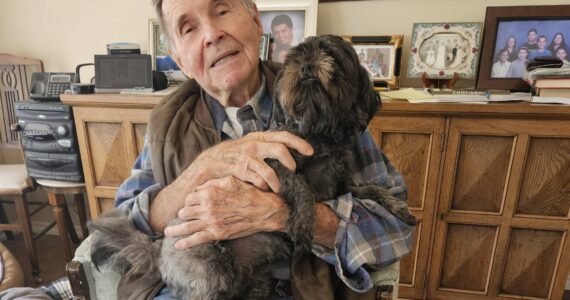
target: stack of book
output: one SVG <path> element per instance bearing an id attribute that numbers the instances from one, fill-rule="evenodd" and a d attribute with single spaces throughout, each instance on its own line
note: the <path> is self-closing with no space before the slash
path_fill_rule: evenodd
<path id="1" fill-rule="evenodd" d="M 541 103 L 555 103 L 570 104 L 570 76 L 566 77 L 540 77 L 535 80 L 533 86 L 537 95 L 533 98 L 532 102 Z"/>
<path id="2" fill-rule="evenodd" d="M 560 68 L 539 68 L 529 72 L 529 82 L 531 83 L 535 96 L 533 97 L 531 102 L 540 103 L 551 103 L 570 104 L 570 65 L 565 64 Z"/>

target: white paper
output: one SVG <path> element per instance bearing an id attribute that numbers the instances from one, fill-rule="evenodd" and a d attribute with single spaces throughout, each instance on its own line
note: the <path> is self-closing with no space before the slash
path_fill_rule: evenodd
<path id="1" fill-rule="evenodd" d="M 536 103 L 553 104 L 563 104 L 570 105 L 570 98 L 558 97 L 542 97 L 534 96 L 536 97 L 532 97 L 532 103 Z"/>

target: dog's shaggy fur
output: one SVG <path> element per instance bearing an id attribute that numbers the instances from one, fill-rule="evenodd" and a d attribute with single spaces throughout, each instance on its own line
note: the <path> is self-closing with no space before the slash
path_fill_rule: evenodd
<path id="1" fill-rule="evenodd" d="M 199 299 L 267 299 L 271 291 L 269 271 L 271 262 L 280 257 L 289 257 L 293 251 L 303 253 L 311 250 L 315 203 L 351 191 L 356 197 L 374 200 L 408 224 L 415 225 L 415 219 L 408 210 L 406 202 L 392 196 L 384 189 L 375 185 L 354 186 L 346 176 L 354 173 L 352 149 L 379 107 L 379 97 L 372 87 L 367 72 L 359 63 L 357 55 L 350 44 L 335 36 L 322 36 L 310 38 L 290 50 L 283 68 L 277 77 L 274 99 L 278 100 L 274 116 L 280 125 L 278 129 L 292 131 L 313 145 L 315 152 L 312 157 L 303 157 L 297 153 L 292 153 L 297 163 L 296 173 L 290 172 L 276 160 L 267 160 L 279 176 L 282 188 L 281 195 L 291 209 L 287 224 L 287 235 L 278 233 L 260 233 L 238 239 L 208 243 L 182 251 L 174 250 L 174 243 L 181 238 L 166 238 L 162 241 L 152 242 L 148 236 L 135 230 L 125 216 L 116 215 L 101 218 L 91 224 L 94 234 L 93 262 L 100 264 L 110 260 L 129 276 L 156 276 L 158 269 L 163 280 L 174 288 L 177 294 L 186 298 Z"/>

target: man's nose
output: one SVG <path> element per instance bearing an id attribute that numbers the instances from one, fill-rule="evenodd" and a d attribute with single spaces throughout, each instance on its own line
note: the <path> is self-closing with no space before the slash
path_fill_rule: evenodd
<path id="1" fill-rule="evenodd" d="M 204 26 L 205 28 L 205 37 L 204 41 L 206 46 L 219 42 L 225 35 L 224 31 L 223 31 L 219 25 L 214 22 L 209 22 Z"/>

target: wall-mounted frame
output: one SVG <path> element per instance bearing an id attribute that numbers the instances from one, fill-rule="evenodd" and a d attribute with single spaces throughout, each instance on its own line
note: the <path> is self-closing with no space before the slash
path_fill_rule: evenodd
<path id="1" fill-rule="evenodd" d="M 399 81 L 403 39 L 403 35 L 394 35 L 390 36 L 344 36 L 343 38 L 351 43 L 359 57 L 362 66 L 368 71 L 373 82 L 375 90 L 390 90 L 399 88 Z"/>
<path id="2" fill-rule="evenodd" d="M 427 78 L 444 79 L 453 77 L 455 73 L 461 78 L 471 79 L 476 77 L 477 64 L 479 53 L 481 34 L 481 23 L 415 23 L 413 29 L 411 50 L 408 68 L 408 77 L 413 78 L 420 78 L 424 72 Z"/>
<path id="3" fill-rule="evenodd" d="M 552 5 L 550 6 L 519 6 L 497 7 L 487 7 L 486 14 L 484 35 L 481 54 L 481 60 L 476 85 L 477 89 L 506 89 L 516 91 L 528 91 L 531 87 L 519 77 L 525 74 L 514 73 L 515 66 L 520 65 L 523 58 L 518 58 L 518 50 L 523 47 L 528 49 L 527 59 L 533 57 L 532 52 L 537 51 L 539 37 L 544 36 L 547 40 L 547 48 L 551 46 L 551 42 L 558 33 L 562 33 L 564 37 L 570 37 L 570 5 Z M 492 68 L 501 61 L 499 53 L 508 48 L 508 40 L 514 38 L 516 45 L 512 51 L 516 54 L 508 58 L 510 73 L 498 72 L 499 68 L 495 66 L 495 73 Z M 528 42 L 534 38 L 536 42 Z M 567 41 L 565 46 L 570 46 Z M 524 56 L 524 50 L 521 55 Z"/>
<path id="4" fill-rule="evenodd" d="M 285 55 L 290 48 L 302 42 L 306 37 L 316 35 L 317 13 L 318 0 L 257 0 L 256 3 L 260 13 L 260 18 L 263 28 L 264 33 L 272 33 L 272 42 L 270 43 L 268 60 L 274 61 L 283 62 Z"/>

